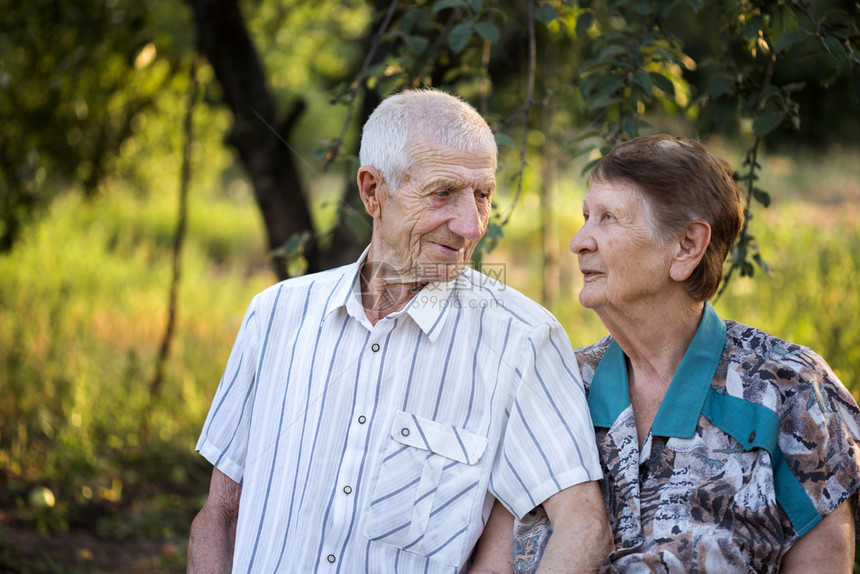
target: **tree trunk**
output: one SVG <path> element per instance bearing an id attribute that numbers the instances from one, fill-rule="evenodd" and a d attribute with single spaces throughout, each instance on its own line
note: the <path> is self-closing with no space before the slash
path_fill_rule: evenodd
<path id="1" fill-rule="evenodd" d="M 304 253 L 308 263 L 308 272 L 322 270 L 312 220 L 304 192 L 304 187 L 293 153 L 285 142 L 304 106 L 301 102 L 295 104 L 291 113 L 280 122 L 276 117 L 275 106 L 255 48 L 252 43 L 236 0 L 190 0 L 197 30 L 199 47 L 209 60 L 224 94 L 224 98 L 234 117 L 234 124 L 228 141 L 237 151 L 240 159 L 249 174 L 257 203 L 262 214 L 270 247 L 275 248 L 285 244 L 293 235 L 306 231 L 310 232 L 310 238 Z M 288 276 L 286 261 L 277 257 L 274 261 L 276 274 L 282 279 Z"/>
<path id="2" fill-rule="evenodd" d="M 372 222 L 367 215 L 359 194 L 355 173 L 351 172 L 346 175 L 345 187 L 342 199 L 341 212 L 337 225 L 334 230 L 332 240 L 328 252 L 321 257 L 325 265 L 330 268 L 355 261 L 369 242 L 372 229 Z M 381 100 L 376 92 L 365 90 L 360 117 L 362 126 Z M 355 155 L 358 156 L 359 142 L 355 142 Z"/>

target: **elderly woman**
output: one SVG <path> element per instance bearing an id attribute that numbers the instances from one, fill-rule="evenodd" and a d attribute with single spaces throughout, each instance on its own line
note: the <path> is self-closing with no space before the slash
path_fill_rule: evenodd
<path id="1" fill-rule="evenodd" d="M 640 137 L 617 147 L 594 167 L 584 205 L 584 225 L 570 243 L 584 278 L 579 302 L 599 315 L 611 335 L 576 352 L 586 388 L 604 474 L 600 483 L 614 534 L 615 550 L 605 559 L 600 572 L 809 572 L 850 573 L 853 565 L 855 525 L 852 509 L 860 483 L 860 413 L 854 400 L 823 359 L 809 349 L 779 339 L 747 325 L 720 319 L 709 302 L 722 278 L 723 263 L 742 225 L 744 200 L 728 166 L 695 141 L 667 136 Z M 516 572 L 535 572 L 551 526 L 539 507 L 514 525 L 513 565 Z M 503 533 L 514 519 L 496 508 L 487 532 Z M 505 546 L 488 542 L 479 548 L 476 564 L 491 571 L 489 549 Z"/>

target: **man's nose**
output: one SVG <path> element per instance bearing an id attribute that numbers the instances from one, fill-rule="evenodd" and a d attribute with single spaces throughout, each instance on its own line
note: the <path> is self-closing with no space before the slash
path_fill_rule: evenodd
<path id="1" fill-rule="evenodd" d="M 471 241 L 477 241 L 481 239 L 485 230 L 486 224 L 486 218 L 482 216 L 474 196 L 470 193 L 461 195 L 458 200 L 455 206 L 455 212 L 448 226 L 451 231 L 464 238 Z"/>

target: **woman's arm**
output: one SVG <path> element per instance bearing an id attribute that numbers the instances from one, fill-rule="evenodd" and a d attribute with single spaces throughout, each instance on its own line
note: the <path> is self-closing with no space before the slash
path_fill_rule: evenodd
<path id="1" fill-rule="evenodd" d="M 796 542 L 784 556 L 780 570 L 782 574 L 802 574 L 812 572 L 824 572 L 836 574 L 850 574 L 853 569 L 855 549 L 855 530 L 850 501 L 845 501 Z"/>
<path id="2" fill-rule="evenodd" d="M 473 565 L 469 572 L 473 574 L 499 574 L 512 572 L 513 538 L 514 518 L 500 502 L 496 500 L 486 525 L 476 546 Z"/>

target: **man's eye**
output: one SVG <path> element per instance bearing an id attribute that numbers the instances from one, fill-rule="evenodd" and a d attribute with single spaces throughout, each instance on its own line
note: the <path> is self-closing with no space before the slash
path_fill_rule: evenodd
<path id="1" fill-rule="evenodd" d="M 491 195 L 490 191 L 480 190 L 475 193 L 475 195 L 480 199 L 489 199 Z"/>
<path id="2" fill-rule="evenodd" d="M 583 214 L 583 218 L 586 223 L 589 219 L 589 214 L 584 212 Z"/>
<path id="3" fill-rule="evenodd" d="M 448 197 L 450 194 L 450 189 L 445 188 L 443 189 L 438 189 L 435 193 L 436 196 L 441 198 Z"/>

